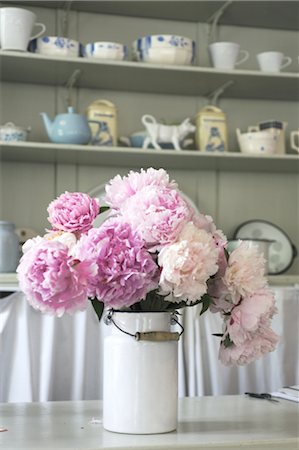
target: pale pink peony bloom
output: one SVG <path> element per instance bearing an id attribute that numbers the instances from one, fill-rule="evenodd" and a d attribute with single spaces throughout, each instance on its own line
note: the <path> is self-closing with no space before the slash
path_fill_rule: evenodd
<path id="1" fill-rule="evenodd" d="M 229 255 L 228 266 L 223 277 L 224 284 L 225 284 L 232 296 L 232 299 L 235 304 L 239 303 L 240 297 L 245 297 L 252 294 L 256 291 L 262 289 L 267 285 L 267 281 L 265 277 L 265 260 L 262 254 L 259 253 L 256 247 L 249 248 L 246 242 L 243 242 Z"/>
<path id="2" fill-rule="evenodd" d="M 98 199 L 92 198 L 86 194 L 78 192 L 72 193 L 66 192 L 50 203 L 47 210 L 49 214 L 48 219 L 54 230 L 59 230 L 69 232 L 77 232 L 82 233 L 87 232 L 91 227 L 92 229 L 93 222 L 99 213 L 99 204 Z"/>
<path id="3" fill-rule="evenodd" d="M 191 304 L 202 297 L 201 296 L 207 292 L 207 281 L 209 277 L 216 273 L 217 270 L 218 250 L 212 237 L 204 229 L 198 229 L 192 222 L 188 222 L 184 227 L 176 243 L 164 247 L 160 252 L 158 256 L 158 263 L 161 268 L 160 283 L 160 288 L 162 293 L 173 293 L 173 301 L 179 301 L 184 300 Z"/>
<path id="4" fill-rule="evenodd" d="M 77 242 L 77 238 L 75 234 L 73 233 L 67 232 L 58 231 L 54 232 L 50 232 L 44 235 L 44 238 L 48 240 L 53 240 L 58 241 L 62 243 L 67 246 L 70 252 L 72 251 Z"/>
<path id="5" fill-rule="evenodd" d="M 96 271 L 96 267 L 88 263 L 75 260 L 69 255 L 69 247 L 58 241 L 44 239 L 30 248 L 21 258 L 17 271 L 21 289 L 25 293 L 28 300 L 31 305 L 44 313 L 53 314 L 59 317 L 66 312 L 70 313 L 79 310 L 85 309 L 87 301 L 87 280 L 90 275 Z"/>
<path id="6" fill-rule="evenodd" d="M 271 291 L 263 289 L 245 298 L 236 306 L 232 309 L 231 314 L 227 321 L 227 331 L 231 340 L 237 345 L 243 344 L 245 340 L 252 339 L 253 335 L 262 327 L 269 326 L 271 320 L 273 316 L 277 311 L 275 304 L 274 296 Z"/>
<path id="7" fill-rule="evenodd" d="M 158 170 L 151 168 L 145 170 L 143 169 L 139 172 L 130 171 L 128 175 L 123 177 L 118 175 L 111 180 L 106 186 L 106 192 L 105 201 L 112 209 L 119 209 L 128 198 L 134 195 L 145 187 L 148 186 L 154 186 L 167 187 L 173 189 L 177 187 L 177 185 L 174 181 L 170 182 L 169 180 L 169 176 L 163 168 Z"/>
<path id="8" fill-rule="evenodd" d="M 158 267 L 154 260 L 152 255 L 144 248 L 144 243 L 140 234 L 127 223 L 121 221 L 120 219 L 113 218 L 106 221 L 100 228 L 90 230 L 86 235 L 82 235 L 77 247 L 76 252 L 77 257 L 96 264 L 97 268 L 97 273 L 89 278 L 89 285 L 88 292 L 90 297 L 96 297 L 104 302 L 105 306 L 109 308 L 115 308 L 128 307 L 145 298 L 147 293 L 158 287 Z"/>
<path id="9" fill-rule="evenodd" d="M 239 345 L 234 344 L 228 347 L 226 347 L 221 343 L 219 351 L 219 358 L 222 363 L 227 366 L 234 365 L 243 365 L 251 363 L 265 354 L 274 351 L 276 347 L 279 340 L 279 337 L 274 331 L 267 327 L 263 327 L 259 332 L 253 334 L 252 338 L 245 341 Z"/>
<path id="10" fill-rule="evenodd" d="M 219 249 L 219 253 L 218 264 L 219 268 L 217 273 L 217 277 L 222 277 L 224 274 L 227 266 L 227 262 L 224 250 L 227 245 L 227 238 L 221 230 L 217 229 L 215 225 L 211 216 L 202 214 L 201 213 L 197 213 L 192 216 L 192 221 L 198 228 L 203 229 L 213 236 L 214 241 Z"/>
<path id="11" fill-rule="evenodd" d="M 23 254 L 30 250 L 30 249 L 36 245 L 37 245 L 44 241 L 44 238 L 40 236 L 37 236 L 31 239 L 28 239 L 22 246 L 22 250 Z"/>
<path id="12" fill-rule="evenodd" d="M 208 279 L 208 287 L 207 294 L 214 300 L 210 307 L 210 311 L 213 313 L 225 313 L 230 312 L 235 305 L 232 300 L 231 295 L 223 281 L 221 277 L 218 277 L 218 271 L 214 278 Z"/>
<path id="13" fill-rule="evenodd" d="M 202 214 L 203 213 L 195 213 L 192 218 L 193 223 L 199 228 L 203 229 L 209 233 L 212 234 L 218 245 L 223 247 L 226 246 L 227 242 L 227 238 L 222 231 L 222 230 L 216 228 L 216 225 L 215 225 L 211 216 Z"/>
<path id="14" fill-rule="evenodd" d="M 120 215 L 124 217 L 127 222 L 141 234 L 148 248 L 152 251 L 160 250 L 164 246 L 175 241 L 186 223 L 190 220 L 191 214 L 190 207 L 177 190 L 159 186 L 153 185 L 146 186 L 124 202 L 119 211 Z"/>
<path id="15" fill-rule="evenodd" d="M 73 233 L 58 231 L 54 231 L 52 232 L 46 233 L 43 237 L 39 236 L 37 236 L 31 239 L 29 239 L 23 244 L 22 248 L 22 252 L 25 253 L 29 250 L 34 246 L 46 240 L 53 240 L 61 242 L 69 248 L 70 252 L 71 252 L 74 247 L 75 246 L 77 241 L 77 237 Z"/>

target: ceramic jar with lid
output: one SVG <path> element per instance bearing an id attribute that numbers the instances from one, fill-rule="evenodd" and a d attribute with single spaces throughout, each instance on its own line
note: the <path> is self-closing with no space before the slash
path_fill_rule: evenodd
<path id="1" fill-rule="evenodd" d="M 271 121 L 267 121 L 259 123 L 259 128 L 261 131 L 265 130 L 272 134 L 273 135 L 277 136 L 277 144 L 276 153 L 279 154 L 284 154 L 286 153 L 285 148 L 285 131 L 288 123 L 274 120 L 269 120 Z"/>
<path id="2" fill-rule="evenodd" d="M 0 125 L 0 141 L 7 142 L 26 141 L 27 139 L 28 134 L 32 128 L 28 127 L 24 127 L 16 126 L 13 122 L 9 122 L 4 125 Z"/>
<path id="3" fill-rule="evenodd" d="M 100 99 L 95 101 L 88 106 L 86 113 L 87 117 L 89 121 L 93 121 L 93 124 L 90 125 L 91 130 L 92 134 L 92 139 L 91 141 L 92 145 L 105 146 L 117 146 L 117 110 L 115 106 L 112 102 L 105 100 Z M 99 131 L 97 126 L 94 122 L 99 122 Z"/>
<path id="4" fill-rule="evenodd" d="M 196 141 L 197 149 L 201 151 L 210 152 L 222 152 L 228 150 L 227 129 L 226 116 L 222 110 L 214 106 L 209 105 L 202 108 L 196 116 Z"/>
<path id="5" fill-rule="evenodd" d="M 19 240 L 18 236 L 15 231 L 15 226 L 12 222 L 4 221 L 0 221 L 0 273 L 10 273 L 15 272 L 18 265 L 19 259 Z"/>

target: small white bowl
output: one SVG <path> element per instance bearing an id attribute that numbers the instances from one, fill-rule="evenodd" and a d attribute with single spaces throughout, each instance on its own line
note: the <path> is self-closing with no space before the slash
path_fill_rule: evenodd
<path id="1" fill-rule="evenodd" d="M 125 45 L 119 43 L 113 42 L 108 42 L 100 41 L 98 42 L 91 42 L 85 45 L 84 50 L 84 57 L 101 59 L 114 60 L 122 60 L 126 59 L 127 55 L 127 49 Z"/>
<path id="2" fill-rule="evenodd" d="M 132 43 L 132 49 L 136 51 L 137 50 L 148 48 L 169 48 L 175 47 L 173 48 L 187 49 L 193 52 L 195 47 L 195 42 L 191 39 L 186 37 L 177 35 L 160 34 L 158 35 L 149 35 L 139 38 Z"/>
<path id="3" fill-rule="evenodd" d="M 30 51 L 36 53 L 44 55 L 55 56 L 59 56 L 66 57 L 64 56 L 74 57 L 78 57 L 80 54 L 80 44 L 76 41 L 68 38 L 56 36 L 43 36 L 32 41 L 30 45 Z"/>
<path id="4" fill-rule="evenodd" d="M 186 49 L 174 48 L 151 48 L 147 50 L 141 50 L 133 53 L 133 59 L 142 62 L 155 64 L 176 65 L 191 65 L 193 62 L 193 56 L 192 52 Z"/>
<path id="5" fill-rule="evenodd" d="M 263 155 L 261 154 L 275 154 L 277 147 L 277 136 L 270 133 L 266 131 L 254 132 L 243 133 L 241 134 L 239 129 L 237 129 L 237 136 L 239 144 L 240 150 L 242 153 Z"/>

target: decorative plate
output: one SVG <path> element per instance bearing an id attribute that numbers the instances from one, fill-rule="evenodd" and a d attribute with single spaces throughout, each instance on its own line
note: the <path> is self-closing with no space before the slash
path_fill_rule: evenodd
<path id="1" fill-rule="evenodd" d="M 275 241 L 269 246 L 269 256 L 268 260 L 269 270 L 269 275 L 274 275 L 281 274 L 287 271 L 292 264 L 294 259 L 297 255 L 297 250 L 286 233 L 276 225 L 270 222 L 263 220 L 250 220 L 239 225 L 234 233 L 234 239 L 244 239 L 248 238 L 257 239 L 266 239 Z"/>

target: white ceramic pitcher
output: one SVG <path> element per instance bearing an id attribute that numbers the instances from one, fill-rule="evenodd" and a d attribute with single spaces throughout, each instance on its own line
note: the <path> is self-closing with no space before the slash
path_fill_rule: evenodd
<path id="1" fill-rule="evenodd" d="M 28 46 L 29 41 L 40 36 L 45 32 L 46 28 L 44 24 L 36 22 L 36 15 L 30 11 L 22 8 L 8 7 L 0 8 L 0 41 L 2 50 L 26 51 Z M 42 29 L 37 33 L 31 36 L 34 26 L 38 26 Z"/>

